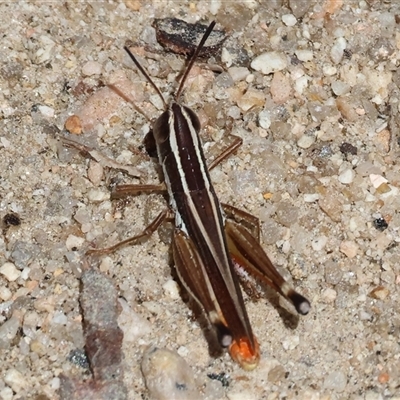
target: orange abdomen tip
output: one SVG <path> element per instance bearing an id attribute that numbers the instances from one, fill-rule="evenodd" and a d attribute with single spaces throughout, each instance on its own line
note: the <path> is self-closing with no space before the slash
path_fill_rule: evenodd
<path id="1" fill-rule="evenodd" d="M 237 362 L 245 371 L 250 371 L 256 368 L 259 362 L 260 356 L 259 346 L 256 338 L 253 339 L 253 343 L 246 337 L 238 340 L 234 340 L 228 349 L 233 360 Z"/>

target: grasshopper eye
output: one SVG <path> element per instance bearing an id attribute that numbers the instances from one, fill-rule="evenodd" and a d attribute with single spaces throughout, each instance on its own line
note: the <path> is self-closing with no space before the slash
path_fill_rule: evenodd
<path id="1" fill-rule="evenodd" d="M 189 118 L 196 132 L 199 133 L 200 129 L 201 129 L 201 125 L 198 117 L 193 110 L 186 106 L 182 106 L 189 117 Z"/>
<path id="2" fill-rule="evenodd" d="M 170 111 L 166 111 L 161 114 L 161 115 L 155 122 L 153 126 L 153 133 L 154 139 L 156 143 L 162 143 L 166 141 L 169 137 L 170 135 L 169 120 L 170 116 Z"/>

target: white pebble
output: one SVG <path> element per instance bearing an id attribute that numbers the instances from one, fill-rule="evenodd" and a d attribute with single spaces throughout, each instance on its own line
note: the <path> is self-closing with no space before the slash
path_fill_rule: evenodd
<path id="1" fill-rule="evenodd" d="M 22 280 L 27 280 L 29 277 L 29 273 L 30 275 L 31 268 L 27 267 L 25 267 L 22 271 L 20 276 Z"/>
<path id="2" fill-rule="evenodd" d="M 100 183 L 103 177 L 103 168 L 101 164 L 91 160 L 89 165 L 88 172 L 88 176 L 89 180 L 94 184 L 92 185 L 98 186 Z"/>
<path id="3" fill-rule="evenodd" d="M 345 94 L 349 92 L 350 90 L 350 85 L 342 81 L 333 81 L 331 85 L 332 90 L 335 95 L 340 96 Z"/>
<path id="4" fill-rule="evenodd" d="M 270 112 L 266 110 L 262 110 L 259 114 L 259 122 L 260 126 L 264 129 L 268 129 L 270 126 L 271 125 Z"/>
<path id="5" fill-rule="evenodd" d="M 332 371 L 327 377 L 326 376 L 324 381 L 323 386 L 325 389 L 337 392 L 343 392 L 347 384 L 347 376 L 341 371 Z"/>
<path id="6" fill-rule="evenodd" d="M 193 371 L 184 359 L 175 352 L 166 349 L 150 348 L 144 355 L 143 360 L 141 365 L 146 384 L 152 399 L 159 400 L 185 400 L 189 399 L 194 400 L 200 400 L 201 396 L 196 387 Z"/>
<path id="7" fill-rule="evenodd" d="M 328 288 L 324 290 L 321 295 L 322 299 L 327 303 L 332 303 L 336 300 L 337 294 L 337 293 L 334 289 Z"/>
<path id="8" fill-rule="evenodd" d="M 298 94 L 302 94 L 305 88 L 306 89 L 308 85 L 308 80 L 309 80 L 308 76 L 304 75 L 295 80 L 295 86 L 294 84 L 295 89 Z"/>
<path id="9" fill-rule="evenodd" d="M 110 193 L 106 191 L 103 191 L 99 189 L 91 189 L 88 193 L 88 198 L 90 202 L 100 202 L 111 199 L 110 198 Z"/>
<path id="10" fill-rule="evenodd" d="M 311 244 L 314 251 L 320 251 L 324 248 L 327 243 L 327 239 L 328 240 L 326 236 L 323 235 L 319 237 L 313 240 L 312 240 Z"/>
<path id="11" fill-rule="evenodd" d="M 179 291 L 179 287 L 177 283 L 177 282 L 172 279 L 170 279 L 161 287 L 163 287 L 165 294 L 167 294 L 170 298 L 174 299 L 178 299 L 180 298 Z"/>
<path id="12" fill-rule="evenodd" d="M 337 72 L 337 68 L 335 66 L 329 65 L 324 65 L 323 68 L 323 72 L 325 76 L 332 76 L 336 74 Z"/>
<path id="13" fill-rule="evenodd" d="M 313 193 L 315 194 L 304 194 L 303 198 L 305 202 L 310 203 L 314 202 L 318 200 L 319 200 L 319 194 L 317 193 Z"/>
<path id="14" fill-rule="evenodd" d="M 119 298 L 119 302 L 122 308 L 122 310 L 118 318 L 118 324 L 122 330 L 124 334 L 124 341 L 129 343 L 136 343 L 138 339 L 147 334 L 151 332 L 151 324 L 147 320 L 143 318 L 133 310 L 125 300 Z"/>
<path id="15" fill-rule="evenodd" d="M 210 12 L 212 15 L 216 15 L 218 12 L 221 6 L 221 0 L 211 0 L 210 3 L 210 9 L 209 7 Z"/>
<path id="16" fill-rule="evenodd" d="M 0 269 L 0 274 L 1 274 L 10 282 L 12 282 L 19 278 L 21 274 L 21 272 L 17 269 L 13 263 L 9 262 L 5 262 Z"/>
<path id="17" fill-rule="evenodd" d="M 234 82 L 238 81 L 245 80 L 248 75 L 249 75 L 250 71 L 245 67 L 232 67 L 228 69 L 228 72 Z"/>
<path id="18" fill-rule="evenodd" d="M 274 52 L 269 52 L 263 53 L 255 58 L 251 63 L 251 67 L 256 71 L 260 71 L 264 74 L 269 74 L 275 72 L 280 71 L 286 68 L 288 64 L 287 57 L 282 53 L 276 52 L 272 51 Z"/>
<path id="19" fill-rule="evenodd" d="M 82 68 L 82 74 L 86 76 L 98 75 L 101 74 L 102 70 L 102 66 L 100 63 L 93 61 L 88 61 Z"/>
<path id="20" fill-rule="evenodd" d="M 341 37 L 337 39 L 335 43 L 331 49 L 330 55 L 333 62 L 336 64 L 340 63 L 343 57 L 344 51 L 346 49 L 347 45 L 346 39 L 342 37 Z"/>
<path id="21" fill-rule="evenodd" d="M 113 260 L 111 257 L 105 256 L 107 257 L 103 257 L 99 266 L 100 271 L 104 273 L 110 271 L 113 265 Z"/>
<path id="22" fill-rule="evenodd" d="M 76 236 L 71 234 L 71 235 L 68 236 L 66 240 L 66 246 L 69 251 L 76 249 L 81 247 L 85 241 L 85 239 L 81 237 Z"/>
<path id="23" fill-rule="evenodd" d="M 52 319 L 52 323 L 62 325 L 66 325 L 68 321 L 68 319 L 66 315 L 64 313 L 60 311 L 56 311 Z"/>
<path id="24" fill-rule="evenodd" d="M 38 108 L 43 117 L 48 118 L 53 118 L 55 113 L 55 110 L 53 108 L 46 106 L 39 106 Z"/>
<path id="25" fill-rule="evenodd" d="M 230 52 L 224 47 L 222 50 L 221 55 L 221 60 L 228 68 L 232 65 L 233 61 L 233 58 Z"/>
<path id="26" fill-rule="evenodd" d="M 358 246 L 355 242 L 351 241 L 342 241 L 340 245 L 340 251 L 344 254 L 349 258 L 354 258 L 357 254 L 358 250 Z"/>
<path id="27" fill-rule="evenodd" d="M 315 137 L 313 136 L 304 134 L 304 135 L 301 136 L 297 143 L 298 146 L 304 149 L 306 149 L 312 146 L 312 143 L 313 145 L 315 141 Z"/>
<path id="28" fill-rule="evenodd" d="M 7 385 L 11 387 L 14 392 L 18 393 L 22 390 L 27 388 L 27 380 L 25 376 L 20 372 L 17 370 L 13 368 L 11 368 L 6 372 L 4 377 L 4 381 Z"/>
<path id="29" fill-rule="evenodd" d="M 6 387 L 0 390 L 0 398 L 3 400 L 12 400 L 13 398 L 13 390 L 11 388 L 7 387 Z"/>
<path id="30" fill-rule="evenodd" d="M 381 184 L 386 183 L 389 181 L 381 175 L 374 174 L 370 174 L 370 179 L 371 183 L 375 189 L 379 187 Z"/>
<path id="31" fill-rule="evenodd" d="M 313 51 L 309 50 L 305 50 L 299 49 L 300 50 L 296 50 L 295 53 L 297 57 L 299 60 L 304 62 L 311 61 L 313 58 Z"/>
<path id="32" fill-rule="evenodd" d="M 353 169 L 349 168 L 345 170 L 338 176 L 339 183 L 340 182 L 343 184 L 349 184 L 353 182 L 355 175 L 355 173 Z"/>
<path id="33" fill-rule="evenodd" d="M 290 27 L 295 25 L 297 22 L 297 21 L 296 17 L 292 14 L 285 14 L 282 16 L 282 20 L 285 25 Z"/>
<path id="34" fill-rule="evenodd" d="M 282 345 L 285 350 L 292 350 L 297 347 L 300 341 L 300 339 L 298 335 L 294 335 L 292 336 L 288 336 L 282 341 Z"/>
<path id="35" fill-rule="evenodd" d="M 257 400 L 258 398 L 253 392 L 251 389 L 246 389 L 248 390 L 241 390 L 237 392 L 233 391 L 229 391 L 226 395 L 229 400 Z"/>
<path id="36" fill-rule="evenodd" d="M 0 286 L 0 299 L 4 301 L 8 301 L 12 296 L 12 292 L 5 286 Z"/>

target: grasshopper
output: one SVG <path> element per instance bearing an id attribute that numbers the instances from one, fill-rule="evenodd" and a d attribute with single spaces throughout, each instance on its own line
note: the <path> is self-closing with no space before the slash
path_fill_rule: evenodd
<path id="1" fill-rule="evenodd" d="M 168 104 L 158 88 L 127 47 L 125 49 L 136 66 L 162 99 L 165 109 L 153 125 L 152 133 L 165 182 L 160 185 L 123 185 L 116 188 L 113 197 L 120 197 L 127 194 L 159 190 L 167 190 L 169 197 L 169 210 L 173 212 L 175 217 L 175 226 L 172 243 L 174 262 L 178 276 L 183 285 L 204 310 L 210 323 L 215 327 L 221 347 L 229 348 L 230 356 L 246 370 L 252 370 L 257 366 L 260 356 L 259 344 L 253 333 L 234 268 L 243 270 L 270 286 L 287 299 L 291 301 L 299 314 L 307 314 L 310 309 L 310 302 L 295 290 L 278 272 L 261 246 L 257 238 L 252 235 L 248 229 L 236 221 L 251 215 L 226 205 L 222 206 L 218 199 L 210 178 L 209 170 L 219 163 L 232 149 L 215 160 L 211 165 L 207 166 L 199 134 L 200 122 L 195 112 L 179 101 L 187 77 L 202 47 L 215 26 L 215 21 L 209 25 L 188 64 L 175 95 Z M 109 253 L 122 246 L 152 234 L 168 216 L 168 210 L 164 210 L 141 234 L 106 249 L 90 250 L 89 253 Z M 234 151 L 241 143 L 240 138 L 232 146 Z"/>

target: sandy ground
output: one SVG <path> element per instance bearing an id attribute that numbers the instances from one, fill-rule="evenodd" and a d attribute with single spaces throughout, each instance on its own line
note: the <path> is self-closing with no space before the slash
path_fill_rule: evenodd
<path id="1" fill-rule="evenodd" d="M 157 194 L 110 201 L 110 183 L 158 183 L 157 165 L 143 155 L 141 143 L 151 123 L 106 85 L 113 83 L 153 118 L 161 113 L 162 103 L 122 50 L 127 40 L 163 93 L 170 93 L 184 59 L 163 49 L 156 42 L 152 19 L 175 16 L 190 22 L 215 20 L 229 33 L 220 55 L 208 61 L 223 68 L 220 74 L 196 65 L 187 85 L 183 100 L 200 115 L 205 141 L 217 142 L 230 131 L 243 138 L 243 147 L 211 173 L 220 199 L 259 217 L 263 230 L 263 245 L 278 268 L 313 303 L 309 316 L 298 318 L 287 304 L 267 289 L 259 301 L 246 296 L 246 306 L 261 349 L 261 363 L 255 371 L 247 374 L 224 353 L 213 358 L 205 333 L 184 294 L 181 298 L 169 261 L 169 232 L 163 229 L 139 245 L 129 246 L 100 259 L 100 270 L 113 279 L 124 306 L 123 370 L 129 399 L 150 399 L 140 367 L 144 353 L 149 345 L 170 349 L 184 358 L 193 370 L 199 399 L 400 399 L 399 235 L 400 223 L 399 111 L 400 89 L 400 3 L 387 1 L 308 1 L 185 2 L 128 0 L 117 2 L 0 2 L 0 16 L 2 28 L 0 78 L 0 217 L 4 220 L 0 240 L 0 399 L 59 399 L 60 376 L 89 377 L 82 351 L 84 345 L 79 298 L 83 253 L 91 246 L 105 247 L 140 232 L 165 206 L 165 199 Z M 92 158 L 67 148 L 59 138 L 69 137 L 90 147 Z M 64 129 L 66 119 L 78 114 L 84 131 L 79 135 L 67 134 Z M 108 166 L 110 162 L 97 151 L 129 169 L 130 174 Z"/>

